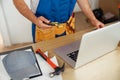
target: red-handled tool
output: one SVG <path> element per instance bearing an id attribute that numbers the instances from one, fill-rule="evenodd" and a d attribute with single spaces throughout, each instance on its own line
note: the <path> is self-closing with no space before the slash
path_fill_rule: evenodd
<path id="1" fill-rule="evenodd" d="M 55 71 L 50 73 L 49 76 L 52 77 L 56 75 L 58 75 L 62 72 L 64 71 L 65 62 L 62 67 L 59 67 L 51 61 L 49 57 L 48 57 L 39 49 L 37 49 L 36 53 L 40 55 L 45 61 L 46 59 L 46 61 Z"/>

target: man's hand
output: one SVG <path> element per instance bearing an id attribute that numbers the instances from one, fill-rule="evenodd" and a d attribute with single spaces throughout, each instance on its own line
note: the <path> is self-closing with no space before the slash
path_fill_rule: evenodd
<path id="1" fill-rule="evenodd" d="M 97 29 L 100 28 L 104 27 L 104 24 L 96 19 L 96 18 L 93 13 L 88 0 L 77 0 L 79 6 L 82 10 L 88 19 L 89 19 L 93 26 L 95 26 Z"/>
<path id="2" fill-rule="evenodd" d="M 92 20 L 90 21 L 92 25 L 96 27 L 97 29 L 102 28 L 105 26 L 104 24 L 96 19 L 97 20 Z"/>
<path id="3" fill-rule="evenodd" d="M 37 21 L 36 26 L 42 29 L 45 29 L 53 27 L 51 26 L 46 24 L 48 23 L 49 24 L 51 22 L 42 16 L 41 16 L 37 18 Z"/>
<path id="4" fill-rule="evenodd" d="M 42 16 L 41 16 L 37 18 L 34 14 L 29 8 L 25 2 L 24 0 L 13 0 L 15 6 L 21 14 L 32 22 L 37 26 L 42 29 L 50 28 L 51 26 L 45 24 L 45 23 L 49 23 L 50 21 L 45 18 Z"/>

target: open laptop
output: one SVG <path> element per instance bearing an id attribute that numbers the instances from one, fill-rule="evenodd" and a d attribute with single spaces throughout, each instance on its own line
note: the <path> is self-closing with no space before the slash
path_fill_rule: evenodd
<path id="1" fill-rule="evenodd" d="M 59 47 L 54 50 L 54 52 L 58 55 L 74 68 L 75 68 L 75 69 L 88 63 L 89 62 L 94 60 L 106 54 L 107 53 L 108 53 L 116 49 L 116 47 L 117 47 L 120 40 L 120 22 L 119 22 L 112 24 L 103 28 L 99 29 L 86 33 L 83 35 L 82 36 L 81 40 L 76 41 L 72 43 Z"/>

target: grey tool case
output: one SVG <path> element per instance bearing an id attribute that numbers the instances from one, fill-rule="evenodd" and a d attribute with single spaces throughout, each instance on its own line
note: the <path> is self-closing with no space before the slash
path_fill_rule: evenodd
<path id="1" fill-rule="evenodd" d="M 28 79 L 36 77 L 42 75 L 42 73 L 36 57 L 33 51 L 26 51 L 23 49 L 31 48 L 33 47 L 28 47 L 26 48 L 25 48 L 17 50 L 6 52 L 4 52 L 8 54 L 3 58 L 2 62 L 3 60 L 3 64 L 7 72 L 11 78 L 13 80 L 22 80 L 27 78 Z"/>

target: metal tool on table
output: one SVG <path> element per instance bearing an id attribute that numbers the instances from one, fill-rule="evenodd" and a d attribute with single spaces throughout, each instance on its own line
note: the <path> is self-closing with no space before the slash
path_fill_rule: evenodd
<path id="1" fill-rule="evenodd" d="M 59 67 L 51 61 L 49 57 L 48 57 L 39 49 L 37 49 L 36 53 L 40 55 L 45 61 L 46 59 L 46 62 L 56 71 L 49 73 L 50 78 L 51 77 L 54 77 L 55 75 L 59 75 L 60 73 L 64 71 L 65 67 L 65 62 L 62 67 Z"/>

